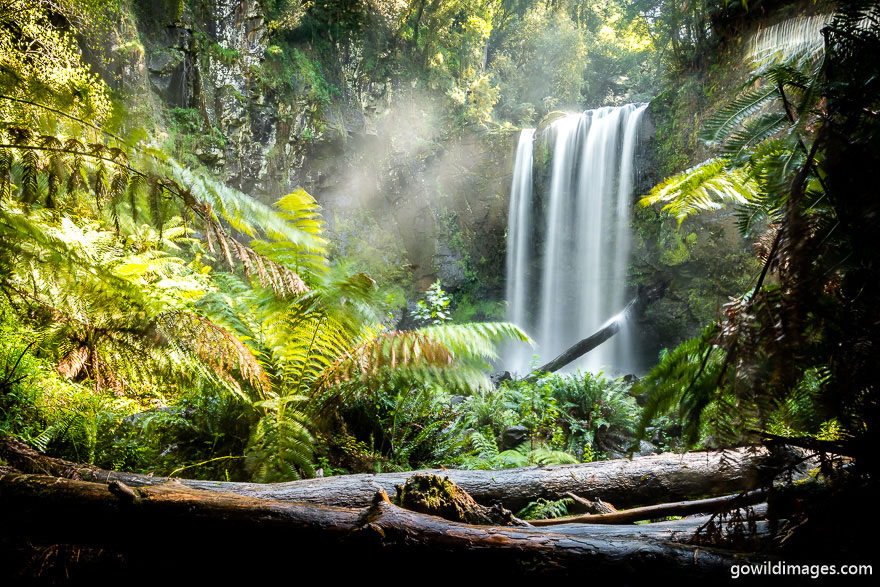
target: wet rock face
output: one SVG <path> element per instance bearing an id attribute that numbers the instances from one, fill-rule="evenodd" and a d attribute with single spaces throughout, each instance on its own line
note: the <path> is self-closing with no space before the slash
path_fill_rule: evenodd
<path id="1" fill-rule="evenodd" d="M 429 96 L 415 96 L 411 87 L 397 87 L 390 79 L 374 79 L 364 72 L 362 50 L 354 43 L 336 48 L 338 62 L 331 105 L 316 100 L 303 80 L 296 80 L 293 89 L 280 90 L 266 81 L 266 65 L 278 55 L 270 52 L 265 13 L 259 0 L 205 0 L 199 3 L 181 3 L 177 14 L 158 0 L 136 0 L 142 51 L 125 62 L 127 94 L 143 102 L 143 93 L 151 91 L 170 109 L 186 109 L 199 128 L 191 154 L 231 185 L 268 202 L 301 185 L 322 203 L 332 239 L 344 250 L 349 243 L 355 244 L 364 236 L 336 226 L 335 219 L 350 220 L 365 214 L 381 220 L 382 229 L 401 245 L 418 289 L 425 289 L 438 279 L 452 292 L 468 282 L 478 281 L 492 298 L 503 298 L 504 243 L 510 178 L 516 132 L 488 135 L 483 128 L 448 136 L 440 134 L 442 105 Z"/>
<path id="2" fill-rule="evenodd" d="M 501 446 L 502 450 L 510 450 L 514 449 L 528 439 L 528 429 L 524 426 L 508 426 L 503 432 L 501 436 Z"/>
<path id="3" fill-rule="evenodd" d="M 267 46 L 265 19 L 259 0 L 210 0 L 203 16 L 214 15 L 208 21 L 208 29 L 212 32 L 206 52 L 207 68 L 203 76 L 202 86 L 207 85 L 214 92 L 206 91 L 203 100 L 205 112 L 227 139 L 223 172 L 230 184 L 249 192 L 265 191 L 264 181 L 267 177 L 267 154 L 274 147 L 277 133 L 276 108 L 267 102 L 257 75 L 261 63 L 265 57 Z"/>

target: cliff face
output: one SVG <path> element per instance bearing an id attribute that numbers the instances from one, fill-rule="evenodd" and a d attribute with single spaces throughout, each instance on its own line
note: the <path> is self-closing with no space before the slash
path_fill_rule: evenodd
<path id="1" fill-rule="evenodd" d="M 151 122 L 168 143 L 162 146 L 192 165 L 205 165 L 231 185 L 268 202 L 300 185 L 322 203 L 332 238 L 338 242 L 340 252 L 351 253 L 357 240 L 376 240 L 375 231 L 383 231 L 382 238 L 396 241 L 397 253 L 384 260 L 410 268 L 418 290 L 439 279 L 453 291 L 469 280 L 478 280 L 493 297 L 503 295 L 504 236 L 515 133 L 488 134 L 484 128 L 444 135 L 440 122 L 442 105 L 388 78 L 366 75 L 357 43 L 338 44 L 334 51 L 334 85 L 326 82 L 320 65 L 295 48 L 275 46 L 263 7 L 258 0 L 206 0 L 197 4 L 163 0 L 135 0 L 120 24 L 112 65 L 102 67 L 129 105 L 135 124 Z"/>
<path id="2" fill-rule="evenodd" d="M 369 259 L 366 269 L 381 280 L 389 275 L 422 291 L 438 278 L 449 292 L 464 288 L 474 301 L 503 300 L 507 206 L 517 131 L 460 127 L 451 133 L 443 101 L 400 80 L 407 79 L 371 66 L 358 39 L 336 40 L 319 46 L 304 38 L 290 39 L 274 31 L 260 0 L 131 0 L 130 10 L 121 16 L 111 64 L 99 64 L 127 103 L 134 125 L 152 126 L 154 136 L 164 137 L 162 147 L 189 165 L 206 166 L 230 184 L 268 202 L 300 185 L 322 203 L 332 241 L 342 257 Z M 650 308 L 643 325 L 647 356 L 696 333 L 728 298 L 741 292 L 754 264 L 746 242 L 735 235 L 732 218 L 712 217 L 689 222 L 682 233 L 649 210 L 635 216 L 633 258 L 629 271 L 630 287 L 670 281 L 667 297 Z M 693 162 L 692 136 L 708 99 L 721 103 L 720 95 L 702 95 L 712 88 L 733 85 L 733 81 L 704 80 L 699 72 L 683 86 L 663 93 L 646 117 L 639 155 L 636 197 L 645 193 L 666 174 Z M 497 303 L 493 316 L 477 313 L 473 318 L 500 317 Z M 721 70 L 731 71 L 729 55 Z"/>

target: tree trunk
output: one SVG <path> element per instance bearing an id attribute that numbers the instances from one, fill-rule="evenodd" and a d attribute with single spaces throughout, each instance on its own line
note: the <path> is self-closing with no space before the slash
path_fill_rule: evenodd
<path id="1" fill-rule="evenodd" d="M 535 499 L 560 499 L 570 492 L 592 499 L 598 497 L 619 508 L 640 506 L 673 500 L 688 500 L 754 489 L 761 484 L 763 471 L 768 459 L 791 458 L 771 455 L 764 449 L 738 449 L 724 452 L 700 452 L 656 455 L 572 465 L 522 468 L 493 471 L 437 470 L 377 474 L 358 474 L 269 484 L 192 480 L 180 480 L 183 485 L 190 488 L 236 494 L 256 498 L 345 507 L 366 507 L 379 489 L 395 495 L 396 487 L 417 472 L 426 472 L 449 478 L 482 505 L 501 504 L 515 513 Z M 101 482 L 117 480 L 134 487 L 154 486 L 167 482 L 167 478 L 103 470 L 47 457 L 19 442 L 7 439 L 0 441 L 0 455 L 9 465 L 23 472 Z"/>
<path id="2" fill-rule="evenodd" d="M 74 545 L 75 561 L 88 560 L 88 552 L 100 558 L 95 570 L 61 561 L 64 573 L 80 580 L 113 578 L 107 567 L 119 567 L 119 578 L 135 576 L 196 580 L 249 581 L 274 575 L 298 576 L 307 569 L 323 571 L 333 577 L 420 573 L 452 578 L 463 569 L 482 569 L 499 578 L 533 572 L 559 574 L 583 571 L 593 580 L 601 578 L 625 581 L 644 576 L 674 576 L 681 581 L 725 578 L 734 559 L 730 553 L 663 540 L 660 536 L 642 537 L 640 526 L 618 527 L 611 532 L 588 534 L 589 525 L 580 525 L 572 535 L 549 529 L 475 526 L 408 511 L 389 503 L 384 492 L 375 493 L 372 505 L 365 509 L 309 505 L 193 489 L 178 483 L 132 489 L 118 483 L 104 484 L 0 470 L 0 511 L 4 512 L 0 535 L 0 574 L 21 566 L 26 548 L 53 545 Z M 42 561 L 40 569 L 55 567 Z"/>

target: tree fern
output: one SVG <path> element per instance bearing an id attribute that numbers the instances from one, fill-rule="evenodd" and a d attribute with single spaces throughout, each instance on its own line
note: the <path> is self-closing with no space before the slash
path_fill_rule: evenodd
<path id="1" fill-rule="evenodd" d="M 118 215 L 122 195 L 127 192 L 132 212 L 145 207 L 160 234 L 169 215 L 168 206 L 169 196 L 177 201 L 178 211 L 203 224 L 206 243 L 212 253 L 220 254 L 232 269 L 241 263 L 247 274 L 279 293 L 301 294 L 308 290 L 300 276 L 290 268 L 290 261 L 300 259 L 305 270 L 321 272 L 325 270 L 323 240 L 314 233 L 321 227 L 316 218 L 316 204 L 304 204 L 307 210 L 298 216 L 288 210 L 281 213 L 239 192 L 183 168 L 171 159 L 161 163 L 140 159 L 144 171 L 134 168 L 122 149 L 97 143 L 84 144 L 74 138 L 63 140 L 49 135 L 37 135 L 24 127 L 8 127 L 5 132 L 10 142 L 5 147 L 14 153 L 19 150 L 23 180 L 18 191 L 23 202 L 30 205 L 37 200 L 39 177 L 46 177 L 47 184 L 60 185 L 65 166 L 69 167 L 68 192 L 75 192 L 77 188 L 88 187 L 93 194 L 96 208 Z M 285 263 L 266 258 L 228 234 L 221 220 L 251 239 L 259 235 L 273 238 L 277 247 L 288 247 Z M 290 209 L 294 204 L 307 202 L 311 197 L 301 191 L 285 204 Z M 14 155 L 10 167 L 0 169 L 0 175 L 9 173 L 15 165 Z M 132 177 L 142 178 L 132 185 Z M 85 164 L 88 160 L 94 163 L 93 168 Z M 255 241 L 262 247 L 265 241 Z M 150 189 L 141 190 L 145 183 Z M 58 159 L 67 163 L 61 166 Z"/>
<path id="2" fill-rule="evenodd" d="M 759 112 L 768 105 L 773 104 L 779 99 L 777 87 L 770 85 L 758 89 L 745 91 L 723 108 L 706 120 L 701 131 L 701 139 L 717 143 L 729 136 L 733 130 L 742 125 L 753 115 Z"/>
<path id="3" fill-rule="evenodd" d="M 112 232 L 77 227 L 69 218 L 57 223 L 46 214 L 29 214 L 4 206 L 0 212 L 0 232 L 6 232 L 8 238 L 6 252 L 16 254 L 19 260 L 15 270 L 7 274 L 0 286 L 22 295 L 29 291 L 28 300 L 51 312 L 53 324 L 46 331 L 60 350 L 59 371 L 72 378 L 87 374 L 100 386 L 132 385 L 136 382 L 156 381 L 154 372 L 168 372 L 175 365 L 199 378 L 207 373 L 195 362 L 211 367 L 214 376 L 236 391 L 240 387 L 228 369 L 237 368 L 240 376 L 254 386 L 265 385 L 265 377 L 250 351 L 232 335 L 189 310 L 188 305 L 203 294 L 207 284 L 198 280 L 182 281 L 189 271 L 181 261 L 153 251 L 130 255 Z M 155 352 L 164 346 L 165 352 Z"/>
<path id="4" fill-rule="evenodd" d="M 668 179 L 654 187 L 649 194 L 640 201 L 641 205 L 648 206 L 663 202 L 663 211 L 668 212 L 676 217 L 680 224 L 689 216 L 702 211 L 720 209 L 725 201 L 744 205 L 754 199 L 758 187 L 744 171 L 729 167 L 727 159 L 715 158 Z"/>

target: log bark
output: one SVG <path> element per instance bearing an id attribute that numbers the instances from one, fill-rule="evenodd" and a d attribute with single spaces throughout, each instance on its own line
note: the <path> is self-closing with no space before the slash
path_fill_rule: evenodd
<path id="1" fill-rule="evenodd" d="M 733 504 L 743 507 L 762 502 L 766 499 L 766 491 L 758 490 L 743 494 L 739 494 L 698 500 L 659 504 L 608 513 L 583 515 L 564 518 L 533 520 L 529 522 L 535 526 L 551 526 L 575 523 L 602 524 L 629 524 L 637 521 L 654 519 L 669 516 L 683 516 L 698 513 L 715 513 L 729 507 Z"/>
<path id="2" fill-rule="evenodd" d="M 183 580 L 249 581 L 276 576 L 279 571 L 296 575 L 318 565 L 334 579 L 380 573 L 384 576 L 427 572 L 440 577 L 465 569 L 489 570 L 494 578 L 532 573 L 567 575 L 579 571 L 596 578 L 631 579 L 647 575 L 675 577 L 683 581 L 728 577 L 733 554 L 640 535 L 641 527 L 633 525 L 631 532 L 585 533 L 583 524 L 571 535 L 546 529 L 474 526 L 405 510 L 389 503 L 384 492 L 378 492 L 369 508 L 361 509 L 299 504 L 189 488 L 178 482 L 130 489 L 116 482 L 114 491 L 106 484 L 5 471 L 0 473 L 0 511 L 4 512 L 0 544 L 75 545 L 79 548 L 114 552 L 128 577 L 138 573 Z M 9 563 L 14 549 L 0 547 L 0 563 Z M 106 579 L 100 566 L 94 577 L 76 577 L 83 580 Z"/>
<path id="3" fill-rule="evenodd" d="M 490 506 L 498 503 L 515 512 L 539 498 L 553 500 L 565 497 L 566 492 L 599 497 L 621 509 L 675 500 L 688 500 L 756 489 L 764 479 L 765 463 L 770 456 L 765 449 L 739 449 L 725 452 L 696 452 L 681 454 L 666 454 L 572 465 L 521 468 L 492 471 L 446 470 L 435 469 L 397 473 L 347 475 L 271 484 L 193 480 L 180 480 L 183 485 L 190 488 L 236 494 L 256 498 L 345 507 L 366 507 L 379 489 L 394 495 L 396 485 L 402 484 L 415 473 L 429 473 L 449 478 L 482 505 Z M 114 479 L 133 487 L 147 487 L 166 483 L 167 478 L 103 470 L 42 456 L 22 443 L 8 439 L 0 442 L 0 457 L 19 471 L 107 483 Z M 809 462 L 801 466 L 807 471 Z"/>

